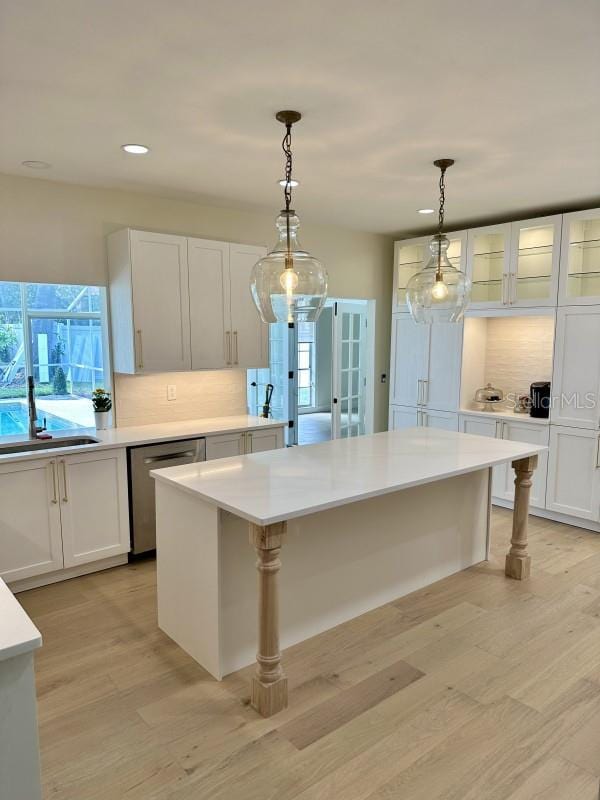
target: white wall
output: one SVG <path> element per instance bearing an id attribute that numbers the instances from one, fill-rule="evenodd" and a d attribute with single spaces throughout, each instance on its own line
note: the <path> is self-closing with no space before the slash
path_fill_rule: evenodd
<path id="1" fill-rule="evenodd" d="M 140 193 L 63 184 L 41 179 L 0 175 L 0 280 L 77 283 L 107 285 L 105 236 L 125 226 L 259 245 L 271 245 L 275 239 L 274 221 L 278 206 L 264 212 L 209 206 L 194 202 Z M 300 231 L 302 244 L 325 263 L 329 273 L 329 293 L 335 297 L 370 298 L 377 300 L 375 404 L 375 425 L 377 430 L 387 428 L 387 385 L 379 382 L 380 373 L 389 371 L 390 315 L 392 280 L 393 241 L 390 237 L 352 231 L 326 225 L 304 224 Z M 138 416 L 139 408 L 135 402 L 136 392 L 128 390 L 126 407 L 117 399 L 117 411 L 123 419 Z M 167 380 L 146 382 L 136 378 L 152 395 L 155 385 L 158 399 Z M 199 388 L 208 386 L 206 377 L 199 375 L 192 378 Z M 232 393 L 236 393 L 239 376 L 230 377 Z M 165 408 L 165 413 L 175 414 L 176 402 Z M 123 382 L 119 377 L 114 392 L 123 392 Z"/>

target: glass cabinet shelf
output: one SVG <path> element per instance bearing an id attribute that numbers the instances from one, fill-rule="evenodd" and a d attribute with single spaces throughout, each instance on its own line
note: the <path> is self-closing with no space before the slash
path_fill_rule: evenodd
<path id="1" fill-rule="evenodd" d="M 600 295 L 600 210 L 566 213 L 563 219 L 563 270 L 566 266 L 566 280 L 561 290 L 562 302 L 575 302 L 585 303 L 596 302 Z"/>

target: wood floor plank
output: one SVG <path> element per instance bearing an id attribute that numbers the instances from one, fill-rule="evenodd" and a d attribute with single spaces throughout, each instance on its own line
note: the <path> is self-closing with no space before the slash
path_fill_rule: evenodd
<path id="1" fill-rule="evenodd" d="M 279 728 L 279 732 L 299 749 L 304 748 L 342 726 L 362 713 L 422 677 L 424 673 L 406 662 L 401 660 L 394 664 L 327 700 Z"/>
<path id="2" fill-rule="evenodd" d="M 598 782 L 595 777 L 581 768 L 558 757 L 552 757 L 542 763 L 536 772 L 529 777 L 517 790 L 508 796 L 505 800 L 597 800 L 599 794 L 598 789 Z"/>

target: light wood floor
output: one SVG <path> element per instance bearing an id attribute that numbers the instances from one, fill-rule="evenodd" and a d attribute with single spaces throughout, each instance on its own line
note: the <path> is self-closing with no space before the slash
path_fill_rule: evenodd
<path id="1" fill-rule="evenodd" d="M 284 663 L 290 682 L 290 709 L 266 721 L 247 706 L 249 669 L 217 683 L 156 628 L 154 564 L 124 567 L 21 594 L 19 598 L 43 633 L 45 643 L 36 661 L 45 798 L 64 800 L 339 800 L 597 800 L 600 771 L 600 535 L 532 518 L 533 577 L 523 584 L 503 577 L 502 562 L 508 539 L 509 511 L 494 511 L 494 559 L 381 608 L 284 652 Z"/>
<path id="2" fill-rule="evenodd" d="M 332 416 L 330 412 L 318 412 L 307 414 L 298 414 L 298 444 L 303 445 L 316 443 L 330 440 L 332 436 Z"/>

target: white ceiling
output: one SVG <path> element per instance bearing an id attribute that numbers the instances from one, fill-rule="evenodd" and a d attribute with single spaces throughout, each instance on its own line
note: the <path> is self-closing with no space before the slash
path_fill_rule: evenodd
<path id="1" fill-rule="evenodd" d="M 439 156 L 458 160 L 446 179 L 448 225 L 600 202 L 600 3 L 596 0 L 334 0 L 283 2 L 265 0 L 0 0 L 0 171 L 40 178 L 202 199 L 218 204 L 265 208 L 271 214 L 282 205 L 276 180 L 283 175 L 280 139 L 284 130 L 272 117 L 279 108 L 298 108 L 305 117 L 294 130 L 295 171 L 302 183 L 294 198 L 300 217 L 377 232 L 409 232 L 431 227 L 432 219 L 415 214 L 417 208 L 436 205 L 438 176 L 430 161 Z M 153 148 L 149 157 L 126 156 L 119 148 L 125 142 L 141 142 Z M 40 174 L 19 165 L 30 158 L 51 162 L 52 168 Z"/>

